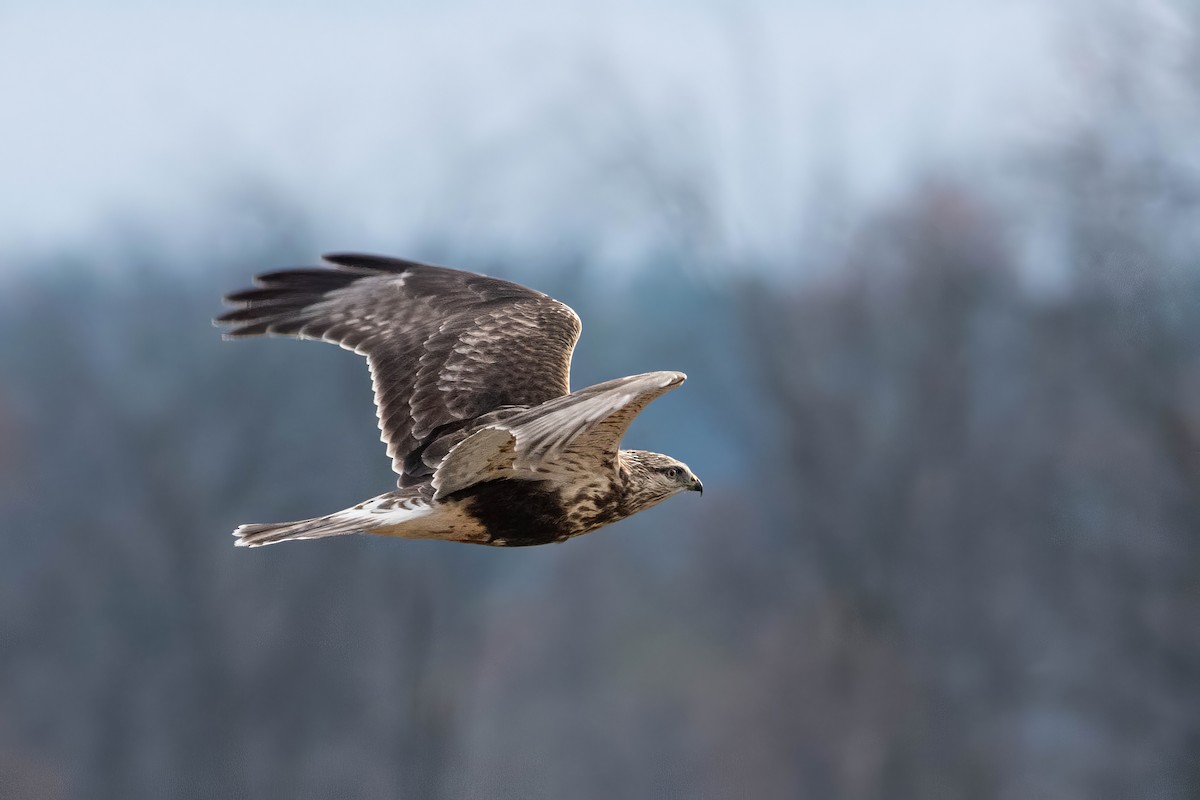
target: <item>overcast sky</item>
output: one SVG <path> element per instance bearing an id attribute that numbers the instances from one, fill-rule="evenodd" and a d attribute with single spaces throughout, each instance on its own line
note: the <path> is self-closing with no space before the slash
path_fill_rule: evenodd
<path id="1" fill-rule="evenodd" d="M 757 2 L 486 3 L 476 0 L 437 3 L 147 2 L 64 3 L 51 0 L 7 0 L 0 8 L 0 186 L 0 249 L 47 247 L 100 234 L 119 217 L 171 229 L 214 202 L 233 181 L 246 177 L 274 186 L 327 219 L 341 246 L 366 247 L 460 224 L 473 235 L 513 239 L 535 234 L 555 214 L 586 216 L 611 150 L 639 146 L 645 128 L 663 157 L 702 160 L 745 237 L 767 240 L 794 214 L 804 177 L 835 161 L 858 193 L 887 192 L 916 161 L 934 156 L 959 159 L 1021 135 L 1037 112 L 1054 42 L 1055 24 L 1034 2 Z"/>

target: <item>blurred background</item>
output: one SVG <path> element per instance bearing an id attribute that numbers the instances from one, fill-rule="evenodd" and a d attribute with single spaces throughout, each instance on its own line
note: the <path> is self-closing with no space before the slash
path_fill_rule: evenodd
<path id="1" fill-rule="evenodd" d="M 87 798 L 1196 798 L 1200 793 L 1200 9 L 1195 0 L 796 2 L 338 3 L 7 0 L 0 15 L 0 797 Z M 350 537 L 246 551 L 231 547 L 236 523 L 304 518 L 344 507 L 392 486 L 361 360 L 336 348 L 283 340 L 223 343 L 209 320 L 254 272 L 309 263 L 330 250 L 367 250 L 448 264 L 525 282 L 569 302 L 584 320 L 574 385 L 655 369 L 684 369 L 691 380 L 640 417 L 626 442 L 687 460 L 708 488 L 566 545 L 512 551 Z"/>

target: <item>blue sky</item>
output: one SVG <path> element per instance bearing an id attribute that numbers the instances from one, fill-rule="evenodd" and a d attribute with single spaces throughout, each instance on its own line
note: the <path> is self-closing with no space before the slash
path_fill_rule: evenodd
<path id="1" fill-rule="evenodd" d="M 1047 85 L 1056 25 L 1038 3 L 922 0 L 907 2 L 684 3 L 661 0 L 591 4 L 536 2 L 492 4 L 469 0 L 441 4 L 229 2 L 155 4 L 144 2 L 76 3 L 10 0 L 0 10 L 0 97 L 4 98 L 0 158 L 0 248 L 40 248 L 100 235 L 119 218 L 175 229 L 216 201 L 231 182 L 245 178 L 269 184 L 326 220 L 340 244 L 373 247 L 459 224 L 466 235 L 514 242 L 541 235 L 549 222 L 568 232 L 602 218 L 636 244 L 639 210 L 625 187 L 608 185 L 629 151 L 651 152 L 665 162 L 701 168 L 735 236 L 769 248 L 803 209 L 805 180 L 835 168 L 853 195 L 870 196 L 896 188 L 916 162 L 960 159 L 1022 137 L 1054 94 Z"/>

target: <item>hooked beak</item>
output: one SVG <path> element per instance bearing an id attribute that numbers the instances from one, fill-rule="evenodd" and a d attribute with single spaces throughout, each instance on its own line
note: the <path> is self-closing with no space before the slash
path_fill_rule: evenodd
<path id="1" fill-rule="evenodd" d="M 699 492 L 702 496 L 703 490 L 703 485 L 701 481 L 698 477 L 693 476 L 692 482 L 689 488 L 692 492 L 693 491 Z"/>

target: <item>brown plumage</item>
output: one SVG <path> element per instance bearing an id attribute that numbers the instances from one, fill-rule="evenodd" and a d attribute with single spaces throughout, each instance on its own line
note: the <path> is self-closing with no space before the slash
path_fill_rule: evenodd
<path id="1" fill-rule="evenodd" d="M 517 284 L 463 271 L 376 256 L 339 254 L 324 257 L 336 269 L 306 268 L 267 273 L 256 278 L 257 287 L 226 296 L 236 307 L 215 320 L 228 326 L 229 339 L 272 334 L 327 340 L 366 356 L 372 377 L 380 429 L 399 479 L 397 490 L 328 516 L 300 522 L 239 526 L 237 544 L 252 546 L 282 541 L 363 532 L 414 538 L 432 538 L 504 546 L 532 545 L 565 540 L 638 512 L 681 490 L 701 490 L 701 483 L 682 462 L 660 454 L 617 449 L 632 419 L 652 400 L 681 384 L 686 376 L 677 372 L 654 372 L 609 381 L 574 392 L 568 387 L 571 355 L 581 327 L 577 314 L 562 302 Z"/>

